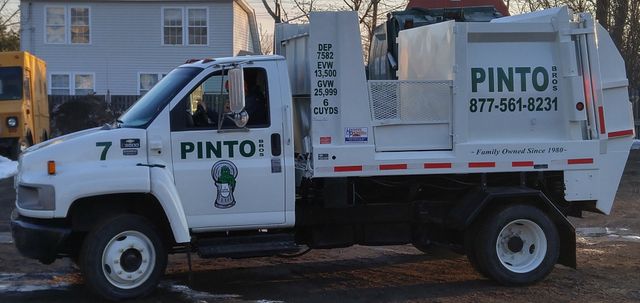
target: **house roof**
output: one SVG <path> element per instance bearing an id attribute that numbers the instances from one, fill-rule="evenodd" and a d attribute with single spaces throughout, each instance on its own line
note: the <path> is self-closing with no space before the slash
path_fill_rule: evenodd
<path id="1" fill-rule="evenodd" d="M 493 6 L 499 12 L 504 16 L 510 16 L 509 11 L 503 0 L 410 0 L 406 8 L 425 8 L 429 9 L 438 8 L 457 8 L 466 7 L 489 6 Z"/>

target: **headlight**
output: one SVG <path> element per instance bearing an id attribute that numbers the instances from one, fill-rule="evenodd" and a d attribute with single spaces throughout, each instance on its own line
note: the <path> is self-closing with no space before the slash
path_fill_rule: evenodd
<path id="1" fill-rule="evenodd" d="M 16 197 L 18 206 L 21 208 L 31 210 L 55 210 L 55 192 L 54 187 L 50 185 L 34 184 L 18 184 L 17 195 Z"/>
<path id="2" fill-rule="evenodd" d="M 17 117 L 9 117 L 6 122 L 8 127 L 10 127 L 12 128 L 17 126 L 18 125 L 18 121 Z"/>

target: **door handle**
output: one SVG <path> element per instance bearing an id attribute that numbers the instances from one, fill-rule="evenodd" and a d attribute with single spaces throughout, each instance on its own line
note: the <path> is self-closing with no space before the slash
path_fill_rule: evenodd
<path id="1" fill-rule="evenodd" d="M 155 167 L 158 168 L 164 168 L 167 166 L 160 164 L 149 164 L 141 163 L 137 163 L 136 166 L 141 166 L 153 168 Z"/>
<path id="2" fill-rule="evenodd" d="M 281 137 L 279 133 L 274 133 L 272 134 L 271 135 L 271 152 L 272 156 L 280 156 L 282 152 L 281 143 Z"/>

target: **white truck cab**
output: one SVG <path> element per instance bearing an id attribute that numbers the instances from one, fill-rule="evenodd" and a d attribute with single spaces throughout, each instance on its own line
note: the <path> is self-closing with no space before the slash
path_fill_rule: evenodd
<path id="1" fill-rule="evenodd" d="M 575 230 L 565 218 L 585 211 L 610 212 L 634 132 L 623 63 L 611 40 L 587 14 L 571 17 L 566 7 L 500 19 L 487 23 L 446 22 L 399 32 L 398 80 L 367 80 L 364 73 L 357 16 L 354 12 L 312 13 L 309 27 L 284 26 L 279 29 L 282 56 L 250 56 L 191 60 L 172 71 L 113 124 L 56 138 L 29 148 L 21 157 L 16 182 L 17 195 L 11 230 L 20 253 L 48 264 L 59 257 L 70 257 L 80 264 L 88 285 L 103 298 L 122 299 L 143 296 L 154 290 L 165 268 L 168 253 L 195 252 L 202 257 L 252 257 L 294 252 L 302 247 L 329 248 L 362 245 L 412 244 L 425 252 L 434 243 L 460 249 L 483 275 L 507 285 L 524 285 L 544 279 L 557 263 L 575 267 Z"/>

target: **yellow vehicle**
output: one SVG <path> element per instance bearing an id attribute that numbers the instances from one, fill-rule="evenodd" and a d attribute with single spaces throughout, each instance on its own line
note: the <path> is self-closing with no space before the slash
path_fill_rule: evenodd
<path id="1" fill-rule="evenodd" d="M 16 160 L 21 150 L 31 145 L 47 140 L 49 135 L 49 118 L 48 99 L 46 85 L 46 65 L 44 61 L 27 52 L 1 52 L 0 57 L 0 154 Z"/>

